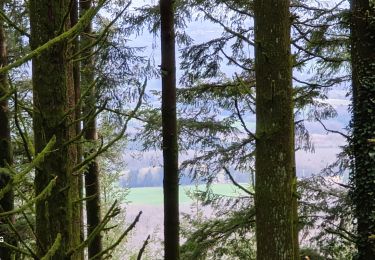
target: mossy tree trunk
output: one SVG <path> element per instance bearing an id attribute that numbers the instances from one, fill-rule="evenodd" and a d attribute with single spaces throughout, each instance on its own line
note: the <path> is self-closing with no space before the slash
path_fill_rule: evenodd
<path id="1" fill-rule="evenodd" d="M 83 121 L 79 120 L 81 117 L 81 111 L 82 107 L 78 104 L 81 98 L 81 94 L 80 63 L 77 59 L 73 64 L 73 74 L 74 88 L 76 109 L 75 110 L 75 118 L 77 119 L 75 126 L 76 126 L 75 131 L 76 133 L 80 133 L 82 129 L 81 125 Z M 71 26 L 77 25 L 79 14 L 79 9 L 78 0 L 72 0 L 71 10 L 70 12 Z M 83 211 L 83 201 L 79 203 L 80 233 L 80 240 L 83 241 L 84 239 L 84 229 L 83 220 L 84 216 Z M 82 163 L 82 146 L 80 141 L 76 146 L 77 148 L 77 164 Z M 78 176 L 79 194 L 79 198 L 82 199 L 83 197 L 83 175 Z M 72 43 L 72 50 L 73 54 L 79 53 L 79 39 L 77 36 Z M 81 255 L 83 259 L 84 253 L 82 250 Z"/>
<path id="2" fill-rule="evenodd" d="M 62 237 L 60 245 L 52 259 L 65 259 L 65 253 L 79 244 L 80 238 L 79 199 L 78 178 L 70 172 L 76 161 L 76 148 L 75 144 L 65 145 L 68 141 L 75 136 L 74 113 L 71 112 L 75 105 L 74 94 L 73 69 L 72 62 L 67 59 L 71 54 L 70 44 L 65 40 L 54 45 L 32 59 L 33 106 L 34 112 L 33 119 L 35 152 L 40 153 L 52 136 L 56 137 L 55 149 L 50 153 L 36 170 L 35 177 L 35 191 L 38 195 L 54 177 L 57 182 L 47 200 L 36 202 L 36 233 L 38 241 L 37 253 L 41 256 L 47 252 L 60 233 Z M 32 50 L 70 28 L 69 9 L 70 0 L 58 0 L 54 1 L 44 0 L 29 0 L 30 14 L 31 36 L 30 42 Z M 76 254 L 70 259 L 81 259 L 81 253 Z"/>
<path id="3" fill-rule="evenodd" d="M 8 165 L 12 165 L 12 155 L 10 131 L 9 109 L 8 102 L 9 87 L 7 77 L 7 73 L 1 73 L 0 76 L 0 168 L 5 167 Z M 2 19 L 0 22 L 0 67 L 7 65 L 7 49 L 5 32 Z M 14 206 L 14 198 L 13 191 L 5 193 L 4 197 L 0 199 L 0 212 L 13 210 Z M 0 223 L 2 223 L 2 228 L 0 229 L 0 233 L 4 238 L 7 243 L 13 243 L 12 235 L 7 227 L 7 217 L 0 219 Z M 0 259 L 5 259 L 3 260 L 11 259 L 12 255 L 12 250 L 0 246 Z M 0 189 L 4 188 L 10 180 L 9 176 L 4 174 L 0 174 Z M 3 10 L 4 6 L 4 1 L 0 1 L 0 9 Z M 13 221 L 13 217 L 11 217 L 9 221 Z"/>
<path id="4" fill-rule="evenodd" d="M 87 172 L 85 172 L 85 187 L 86 195 L 89 199 L 86 202 L 87 230 L 87 234 L 90 234 L 101 221 L 100 189 L 99 170 L 97 159 L 93 159 L 88 166 Z M 83 57 L 81 64 L 81 71 L 82 87 L 87 88 L 92 85 L 95 79 L 94 68 L 94 60 L 92 54 L 92 48 L 86 48 L 92 44 L 92 40 L 91 36 L 93 32 L 91 22 L 84 30 L 81 36 L 81 46 L 84 50 L 81 55 Z M 85 119 L 84 124 L 85 132 L 84 136 L 86 140 L 94 145 L 97 141 L 97 128 L 96 119 L 95 117 L 90 120 Z M 89 94 L 85 100 L 84 111 L 84 115 L 87 116 L 95 111 L 97 100 L 95 92 L 95 88 L 91 88 Z M 102 237 L 99 232 L 88 246 L 88 254 L 89 258 L 92 257 L 102 251 Z M 91 0 L 83 0 L 79 2 L 82 16 L 86 11 L 90 9 L 92 2 Z"/>
<path id="5" fill-rule="evenodd" d="M 353 114 L 352 121 L 353 133 L 351 145 L 353 154 L 353 165 L 351 177 L 353 187 L 351 191 L 351 195 L 354 205 L 354 214 L 357 220 L 357 227 L 358 237 L 357 241 L 358 255 L 359 260 L 375 259 L 375 239 L 369 237 L 375 234 L 375 142 L 371 141 L 375 138 L 375 53 L 375 3 L 368 0 L 352 0 L 351 5 L 351 47 L 353 103 Z"/>
<path id="6" fill-rule="evenodd" d="M 177 130 L 176 107 L 176 70 L 175 47 L 174 12 L 174 0 L 160 0 L 161 30 L 161 54 L 162 62 L 161 66 L 162 82 L 162 116 L 163 156 L 164 177 L 163 181 L 164 203 L 164 258 L 167 260 L 175 260 L 179 259 L 179 185 L 178 158 Z"/>
<path id="7" fill-rule="evenodd" d="M 256 220 L 257 260 L 293 260 L 298 256 L 298 248 L 295 241 L 297 233 L 295 229 L 296 217 L 296 204 L 295 190 L 296 186 L 294 148 L 294 124 L 292 94 L 292 77 L 289 0 L 254 0 L 255 30 L 256 108 L 256 177 L 255 196 Z"/>

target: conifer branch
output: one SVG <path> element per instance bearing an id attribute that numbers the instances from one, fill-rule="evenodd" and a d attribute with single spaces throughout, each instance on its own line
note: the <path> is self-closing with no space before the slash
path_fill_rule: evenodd
<path id="1" fill-rule="evenodd" d="M 60 233 L 58 233 L 55 240 L 53 244 L 48 251 L 41 259 L 42 260 L 47 260 L 52 259 L 52 258 L 55 254 L 58 249 L 60 248 L 61 244 L 62 237 Z"/>
<path id="2" fill-rule="evenodd" d="M 23 29 L 18 26 L 5 14 L 3 10 L 0 10 L 0 18 L 2 18 L 8 25 L 12 27 L 17 31 L 23 35 L 29 38 L 30 38 L 30 34 L 28 33 Z"/>
<path id="3" fill-rule="evenodd" d="M 74 58 L 80 56 L 80 54 L 84 53 L 88 50 L 90 50 L 99 43 L 99 42 L 107 37 L 109 30 L 112 26 L 122 15 L 129 6 L 130 6 L 131 2 L 129 2 L 116 16 L 104 29 L 98 36 L 95 40 L 95 41 L 88 45 L 80 49 L 79 52 L 73 54 L 70 58 L 75 59 L 72 61 L 76 62 L 79 61 L 84 60 L 94 55 L 98 52 L 98 50 L 84 57 L 81 57 L 77 59 Z"/>
<path id="4" fill-rule="evenodd" d="M 219 20 L 215 18 L 210 14 L 203 9 L 201 8 L 199 8 L 209 19 L 215 23 L 220 24 L 218 25 L 222 26 L 225 31 L 242 40 L 252 46 L 255 46 L 255 43 L 244 36 L 244 32 L 242 32 L 240 33 L 233 30 L 227 26 Z"/>
<path id="5" fill-rule="evenodd" d="M 242 126 L 249 136 L 250 136 L 255 140 L 257 139 L 256 135 L 253 133 L 248 129 L 246 124 L 242 116 L 238 106 L 238 102 L 237 98 L 234 98 L 234 100 L 236 112 L 237 115 L 240 120 Z"/>
<path id="6" fill-rule="evenodd" d="M 148 235 L 148 236 L 144 242 L 138 254 L 137 259 L 137 260 L 141 260 L 143 254 L 147 245 L 148 245 L 150 237 L 150 235 Z"/>
<path id="7" fill-rule="evenodd" d="M 43 245 L 42 245 L 37 237 L 36 233 L 35 232 L 34 227 L 32 223 L 25 212 L 24 211 L 20 214 L 22 214 L 26 221 L 35 240 L 37 245 L 41 248 L 43 248 Z"/>
<path id="8" fill-rule="evenodd" d="M 347 135 L 339 131 L 335 130 L 328 129 L 321 120 L 317 117 L 316 118 L 315 117 L 316 121 L 320 123 L 327 132 L 338 134 L 342 136 L 347 140 L 350 140 L 350 136 Z"/>
<path id="9" fill-rule="evenodd" d="M 6 193 L 10 191 L 14 185 L 15 185 L 21 182 L 27 174 L 40 164 L 48 153 L 51 152 L 53 147 L 56 142 L 56 138 L 54 135 L 45 147 L 23 171 L 19 173 L 14 173 L 13 169 L 11 168 L 0 168 L 0 173 L 10 175 L 11 177 L 10 181 L 9 181 L 5 187 L 0 190 L 0 199 L 2 199 Z"/>
<path id="10" fill-rule="evenodd" d="M 106 254 L 112 250 L 119 244 L 121 243 L 121 242 L 126 236 L 135 226 L 139 220 L 142 213 L 142 211 L 140 211 L 134 220 L 131 224 L 123 233 L 117 240 L 116 242 L 101 252 L 89 259 L 91 260 L 98 259 L 105 254 Z"/>
<path id="11" fill-rule="evenodd" d="M 74 167 L 73 166 L 72 173 L 78 172 L 81 172 L 84 167 L 93 160 L 100 155 L 106 151 L 115 143 L 123 137 L 127 129 L 129 121 L 135 116 L 141 106 L 147 83 L 147 78 L 140 90 L 140 95 L 138 99 L 138 101 L 135 107 L 126 120 L 119 134 L 110 141 L 104 146 L 100 149 L 86 157 L 83 161 Z"/>
<path id="12" fill-rule="evenodd" d="M 77 108 L 81 107 L 82 104 L 84 99 L 85 98 L 89 95 L 91 90 L 96 86 L 99 80 L 98 78 L 91 82 L 91 83 L 85 90 L 82 94 L 81 96 L 76 103 L 74 107 L 70 108 L 67 112 L 65 112 L 60 121 L 58 124 L 58 125 L 62 124 L 65 120 L 67 116 L 68 116 L 77 110 Z M 72 123 L 73 124 L 77 123 L 76 122 L 76 121 Z M 83 119 L 78 119 L 81 120 Z"/>
<path id="13" fill-rule="evenodd" d="M 116 209 L 117 199 L 111 206 L 102 220 L 99 224 L 99 225 L 95 227 L 93 231 L 89 234 L 86 240 L 85 240 L 75 248 L 69 251 L 66 255 L 68 258 L 75 253 L 81 251 L 85 247 L 90 244 L 93 239 L 103 230 L 112 217 L 113 217 L 118 214 L 118 210 Z"/>
<path id="14" fill-rule="evenodd" d="M 53 188 L 55 186 L 57 177 L 56 177 L 50 181 L 48 185 L 44 188 L 42 192 L 34 198 L 28 201 L 28 202 L 17 209 L 16 209 L 9 211 L 0 213 L 0 217 L 8 216 L 11 215 L 19 213 L 30 207 L 35 203 L 45 199 L 46 198 L 50 195 Z"/>
<path id="15" fill-rule="evenodd" d="M 249 72 L 253 72 L 254 70 L 254 68 L 249 68 L 240 63 L 232 57 L 231 57 L 227 54 L 226 53 L 223 49 L 224 48 L 220 48 L 220 52 L 231 62 L 232 62 L 236 65 L 244 70 Z"/>
<path id="16" fill-rule="evenodd" d="M 104 5 L 107 0 L 99 0 L 97 6 L 89 9 L 75 25 L 67 31 L 59 35 L 40 46 L 33 50 L 23 57 L 8 65 L 0 68 L 0 73 L 3 73 L 20 66 L 26 62 L 30 60 L 56 44 L 67 39 L 75 36 L 81 32 L 98 12 L 103 5 Z"/>
<path id="17" fill-rule="evenodd" d="M 26 152 L 26 155 L 30 163 L 31 161 L 32 163 L 32 155 L 30 151 L 27 139 L 19 123 L 18 116 L 18 96 L 17 92 L 15 92 L 14 99 L 14 105 L 15 109 L 14 116 L 15 125 L 21 137 L 25 152 Z"/>
<path id="18" fill-rule="evenodd" d="M 30 254 L 30 255 L 34 257 L 34 259 L 38 259 L 37 255 L 32 251 L 32 250 L 22 238 L 20 234 L 16 228 L 14 226 L 12 222 L 8 216 L 7 218 L 7 222 L 9 226 L 16 235 L 17 236 L 19 240 L 27 250 Z M 24 212 L 21 213 L 24 214 Z"/>
<path id="19" fill-rule="evenodd" d="M 2 247 L 7 248 L 15 252 L 17 252 L 23 255 L 25 255 L 31 257 L 35 259 L 36 259 L 38 258 L 34 258 L 33 255 L 32 255 L 27 251 L 20 248 L 12 245 L 4 241 L 0 243 L 0 250 Z"/>
<path id="20" fill-rule="evenodd" d="M 249 191 L 249 190 L 245 188 L 237 182 L 235 180 L 228 169 L 224 166 L 223 168 L 226 173 L 230 179 L 233 184 L 240 189 L 246 193 L 252 196 L 256 195 L 254 193 Z"/>

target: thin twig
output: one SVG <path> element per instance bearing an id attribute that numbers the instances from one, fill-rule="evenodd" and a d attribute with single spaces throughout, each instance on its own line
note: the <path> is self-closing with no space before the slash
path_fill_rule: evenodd
<path id="1" fill-rule="evenodd" d="M 140 95 L 137 103 L 135 107 L 128 117 L 125 121 L 123 126 L 120 132 L 115 138 L 110 141 L 102 148 L 86 157 L 82 162 L 77 165 L 72 169 L 72 173 L 79 172 L 84 168 L 86 164 L 87 164 L 106 151 L 115 143 L 123 137 L 126 132 L 128 125 L 129 121 L 136 115 L 138 111 L 141 106 L 147 83 L 146 79 L 140 91 Z"/>
<path id="2" fill-rule="evenodd" d="M 38 259 L 38 257 L 26 243 L 22 238 L 20 234 L 14 226 L 12 222 L 8 216 L 7 219 L 8 224 L 14 233 L 15 233 L 19 240 L 27 250 L 34 259 Z M 24 213 L 23 211 L 22 213 Z"/>
<path id="3" fill-rule="evenodd" d="M 32 157 L 28 144 L 27 140 L 25 136 L 19 123 L 18 116 L 18 97 L 17 92 L 15 92 L 14 103 L 15 108 L 14 119 L 16 127 L 21 137 L 25 152 L 29 162 L 32 162 Z"/>
<path id="4" fill-rule="evenodd" d="M 234 98 L 236 111 L 237 113 L 237 115 L 241 122 L 241 124 L 245 130 L 248 134 L 249 135 L 255 140 L 257 139 L 255 134 L 253 133 L 248 129 L 242 116 L 238 106 L 238 102 L 237 98 Z"/>
<path id="5" fill-rule="evenodd" d="M 28 218 L 26 213 L 23 210 L 22 214 L 26 221 L 30 229 L 32 234 L 33 234 L 35 240 L 39 247 L 43 249 L 44 246 L 42 245 L 35 232 L 34 226 L 33 225 L 29 218 Z"/>
<path id="6" fill-rule="evenodd" d="M 148 236 L 144 242 L 138 254 L 137 259 L 137 260 L 141 260 L 142 254 L 144 253 L 145 249 L 149 242 L 150 236 L 149 234 Z"/>
<path id="7" fill-rule="evenodd" d="M 253 42 L 244 36 L 244 32 L 237 32 L 233 30 L 227 26 L 219 20 L 215 18 L 210 14 L 201 8 L 199 8 L 209 19 L 215 23 L 216 23 L 223 27 L 224 30 L 229 33 L 235 36 L 252 46 L 255 46 L 254 42 Z"/>
<path id="8" fill-rule="evenodd" d="M 92 8 L 88 10 L 78 22 L 71 28 L 67 31 L 59 35 L 38 47 L 27 54 L 21 58 L 10 64 L 1 68 L 0 69 L 0 73 L 3 73 L 19 66 L 20 66 L 46 50 L 60 42 L 72 37 L 73 37 L 82 31 L 96 14 L 97 14 L 100 8 L 104 5 L 107 0 L 100 0 L 97 5 L 97 6 Z"/>
<path id="9" fill-rule="evenodd" d="M 117 199 L 111 206 L 106 214 L 102 220 L 94 229 L 88 236 L 86 240 L 85 240 L 76 247 L 68 252 L 67 251 L 66 257 L 69 258 L 75 253 L 78 252 L 91 243 L 92 240 L 104 229 L 106 225 L 113 216 L 117 214 L 116 209 Z"/>
<path id="10" fill-rule="evenodd" d="M 30 38 L 30 34 L 28 33 L 23 29 L 18 26 L 17 25 L 16 23 L 12 22 L 12 21 L 1 9 L 0 12 L 0 18 L 2 18 L 8 25 L 12 27 L 17 31 L 23 35 Z"/>
<path id="11" fill-rule="evenodd" d="M 109 33 L 109 30 L 112 26 L 122 15 L 129 6 L 131 3 L 130 1 L 123 9 L 123 10 L 119 12 L 116 16 L 104 29 L 96 38 L 95 41 L 88 45 L 84 47 L 78 52 L 73 54 L 70 58 L 75 60 L 73 61 L 80 61 L 88 58 L 95 54 L 97 51 L 93 53 L 86 56 L 75 59 L 78 57 L 83 53 L 84 53 L 88 50 L 97 45 L 101 40 L 105 40 L 107 37 Z M 101 47 L 97 48 L 100 49 L 101 49 Z M 87 34 L 84 35 L 87 36 Z"/>
<path id="12" fill-rule="evenodd" d="M 350 140 L 350 136 L 347 135 L 339 131 L 335 130 L 328 129 L 321 120 L 317 117 L 316 118 L 315 117 L 316 121 L 320 123 L 327 132 L 338 134 L 342 136 L 348 140 Z"/>
<path id="13" fill-rule="evenodd" d="M 237 182 L 236 182 L 228 169 L 224 166 L 223 168 L 230 179 L 234 185 L 246 193 L 252 196 L 256 195 L 255 194 L 251 192 L 247 189 L 245 188 Z"/>
<path id="14" fill-rule="evenodd" d="M 11 250 L 22 254 L 25 255 L 32 257 L 29 252 L 25 250 L 12 245 L 7 243 L 7 241 L 6 243 L 5 241 L 0 243 L 0 250 L 3 247 L 11 249 Z"/>
<path id="15" fill-rule="evenodd" d="M 135 226 L 139 220 L 142 213 L 142 211 L 140 211 L 132 223 L 123 233 L 117 240 L 116 242 L 101 252 L 97 254 L 91 258 L 90 259 L 90 260 L 99 259 L 105 254 L 114 249 L 117 245 L 121 243 L 121 242 L 125 237 Z"/>

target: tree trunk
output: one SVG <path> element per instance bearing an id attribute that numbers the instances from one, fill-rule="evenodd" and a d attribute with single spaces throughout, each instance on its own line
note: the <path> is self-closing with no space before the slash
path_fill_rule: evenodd
<path id="1" fill-rule="evenodd" d="M 32 59 L 33 106 L 34 113 L 33 120 L 35 152 L 39 153 L 54 135 L 56 139 L 55 149 L 47 155 L 35 172 L 35 190 L 36 196 L 42 192 L 52 179 L 56 178 L 56 184 L 47 199 L 36 202 L 36 233 L 38 241 L 37 255 L 43 256 L 54 242 L 59 233 L 62 237 L 61 242 L 52 259 L 64 259 L 67 252 L 78 245 L 80 241 L 80 236 L 79 203 L 78 178 L 70 172 L 76 161 L 76 148 L 74 144 L 67 145 L 65 144 L 75 136 L 74 113 L 70 113 L 75 103 L 74 87 L 72 71 L 72 62 L 67 60 L 71 54 L 68 41 L 59 42 Z M 34 49 L 66 30 L 70 28 L 70 20 L 67 16 L 70 0 L 58 0 L 54 1 L 44 0 L 30 0 L 30 4 L 31 48 Z M 80 253 L 73 255 L 72 259 L 80 259 Z"/>
<path id="2" fill-rule="evenodd" d="M 294 124 L 292 94 L 292 71 L 290 41 L 290 23 L 289 0 L 254 0 L 255 32 L 256 106 L 256 176 L 255 195 L 256 219 L 257 260 L 288 260 L 295 259 L 298 254 L 298 248 L 296 248 L 296 195 L 295 191 L 296 187 L 294 148 Z"/>
<path id="3" fill-rule="evenodd" d="M 174 0 L 160 0 L 161 30 L 161 54 L 162 62 L 161 66 L 162 84 L 162 118 L 163 154 L 164 176 L 163 184 L 164 200 L 164 256 L 166 260 L 175 260 L 179 259 L 179 186 L 178 159 L 177 126 L 176 111 L 176 70 L 175 47 L 174 12 Z"/>
<path id="4" fill-rule="evenodd" d="M 83 121 L 79 120 L 81 117 L 81 112 L 82 106 L 78 105 L 81 97 L 80 76 L 80 62 L 76 60 L 73 64 L 73 75 L 74 87 L 76 110 L 75 108 L 76 129 L 75 127 L 76 134 L 80 133 L 82 129 L 81 125 Z M 71 23 L 71 27 L 78 23 L 79 11 L 78 0 L 73 0 L 70 15 Z M 84 240 L 83 209 L 83 202 L 80 202 L 79 205 L 80 233 L 80 240 L 82 241 Z M 83 176 L 79 174 L 78 179 L 79 198 L 82 200 L 83 196 Z M 82 146 L 80 141 L 76 146 L 77 150 L 77 164 L 82 163 Z M 73 54 L 79 53 L 79 40 L 77 36 L 72 43 L 72 50 Z M 82 250 L 81 254 L 81 258 L 84 259 L 84 251 Z"/>
<path id="5" fill-rule="evenodd" d="M 7 77 L 7 73 L 2 73 L 0 76 L 0 168 L 5 167 L 8 165 L 12 165 L 12 156 L 11 143 L 10 130 L 9 113 L 8 100 L 7 96 L 9 89 Z M 3 20 L 0 20 L 0 67 L 7 65 L 7 52 L 6 39 L 3 24 Z M 12 211 L 14 207 L 14 199 L 13 190 L 4 195 L 4 197 L 0 199 L 0 212 Z M 7 227 L 7 217 L 0 219 L 0 223 L 3 223 L 0 232 L 4 239 L 7 243 L 13 244 L 12 233 Z M 12 252 L 11 250 L 0 245 L 0 259 L 9 260 L 12 256 Z M 8 175 L 0 174 L 0 190 L 6 186 L 10 179 Z M 4 10 L 4 1 L 0 1 L 0 10 Z M 11 217 L 9 221 L 13 221 L 13 217 Z"/>
<path id="6" fill-rule="evenodd" d="M 375 143 L 370 140 L 375 138 L 375 62 L 375 7 L 373 2 L 371 5 L 369 0 L 353 0 L 351 3 L 351 46 L 353 103 L 353 114 L 352 121 L 353 133 L 351 145 L 353 154 L 353 165 L 351 179 L 353 183 L 353 187 L 350 193 L 354 204 L 354 214 L 357 220 L 357 227 L 358 237 L 357 241 L 358 255 L 359 260 L 375 259 L 375 240 L 368 237 L 375 234 Z"/>
<path id="7" fill-rule="evenodd" d="M 100 224 L 101 218 L 100 193 L 99 176 L 99 166 L 96 158 L 89 163 L 87 172 L 85 174 L 85 187 L 86 195 L 89 199 L 86 202 L 87 224 L 87 235 L 91 234 L 95 227 Z M 93 83 L 95 78 L 94 71 L 94 61 L 92 55 L 92 48 L 88 48 L 81 54 L 84 58 L 81 63 L 81 70 L 82 88 L 88 88 Z M 87 117 L 84 123 L 85 132 L 84 137 L 89 142 L 95 143 L 97 140 L 97 133 L 96 118 L 93 118 L 87 122 Z M 88 254 L 89 258 L 92 257 L 102 251 L 102 235 L 99 233 L 88 246 Z M 92 88 L 89 94 L 85 100 L 84 114 L 87 116 L 95 110 L 96 102 L 95 88 Z M 81 43 L 82 49 L 92 44 L 92 38 L 90 38 L 92 33 L 92 26 L 91 23 L 84 29 L 84 32 L 81 36 Z M 80 0 L 81 16 L 92 6 L 92 0 Z"/>

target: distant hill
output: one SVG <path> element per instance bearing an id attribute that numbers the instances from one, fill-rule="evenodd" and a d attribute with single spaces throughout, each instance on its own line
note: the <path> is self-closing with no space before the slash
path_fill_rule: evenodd
<path id="1" fill-rule="evenodd" d="M 120 185 L 123 187 L 159 187 L 163 185 L 163 168 L 159 167 L 148 167 L 146 168 L 142 168 L 138 170 L 134 169 L 124 172 L 124 176 L 120 180 Z M 182 174 L 180 181 L 180 185 L 192 185 L 197 183 L 196 181 L 192 181 L 191 177 L 186 174 Z M 245 174 L 237 173 L 233 173 L 234 177 L 237 182 L 245 183 L 249 182 L 249 177 Z M 230 183 L 230 180 L 226 178 L 223 172 L 219 172 L 217 176 L 217 180 L 214 182 L 221 183 Z M 202 181 L 198 181 L 198 184 L 206 183 Z"/>

